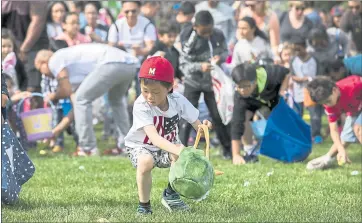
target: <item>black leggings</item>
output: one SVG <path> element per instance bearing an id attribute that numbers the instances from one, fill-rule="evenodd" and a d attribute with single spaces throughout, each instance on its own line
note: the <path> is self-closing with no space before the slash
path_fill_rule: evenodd
<path id="1" fill-rule="evenodd" d="M 193 106 L 197 108 L 199 99 L 202 92 L 204 93 L 204 98 L 212 119 L 213 127 L 216 131 L 217 136 L 219 139 L 223 147 L 224 153 L 230 153 L 231 151 L 230 127 L 223 124 L 217 109 L 217 105 L 215 100 L 214 91 L 201 91 L 200 89 L 196 89 L 185 84 L 184 96 L 190 101 Z M 188 140 L 192 126 L 186 121 L 182 119 L 181 123 L 180 134 L 180 139 L 185 146 L 187 146 Z M 204 120 L 200 120 L 201 122 Z"/>

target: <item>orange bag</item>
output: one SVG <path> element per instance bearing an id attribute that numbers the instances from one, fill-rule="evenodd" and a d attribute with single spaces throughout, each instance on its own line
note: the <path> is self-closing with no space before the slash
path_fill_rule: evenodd
<path id="1" fill-rule="evenodd" d="M 303 89 L 304 93 L 304 107 L 311 107 L 316 105 L 316 103 L 311 99 L 309 91 L 305 88 Z"/>

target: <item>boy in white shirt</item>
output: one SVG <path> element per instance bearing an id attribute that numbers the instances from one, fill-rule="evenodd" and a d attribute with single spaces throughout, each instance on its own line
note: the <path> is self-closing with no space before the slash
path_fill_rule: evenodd
<path id="1" fill-rule="evenodd" d="M 178 123 L 181 118 L 192 124 L 195 130 L 202 123 L 198 120 L 199 112 L 185 97 L 178 93 L 173 92 L 174 74 L 174 70 L 171 63 L 167 59 L 158 56 L 148 58 L 142 65 L 139 76 L 142 94 L 136 99 L 133 109 L 133 125 L 125 139 L 126 150 L 133 165 L 137 170 L 137 180 L 139 200 L 139 205 L 137 210 L 138 214 L 152 214 L 150 199 L 152 181 L 151 172 L 154 167 L 167 168 L 177 159 L 183 147 L 178 136 Z M 162 203 L 170 212 L 180 210 L 189 210 L 189 208 L 180 198 L 179 194 L 174 191 L 169 184 L 163 193 Z M 205 120 L 202 122 L 211 128 L 211 122 Z"/>
<path id="2" fill-rule="evenodd" d="M 307 44 L 305 40 L 301 37 L 295 36 L 290 41 L 293 45 L 293 50 L 296 56 L 291 59 L 290 65 L 292 84 L 292 95 L 295 101 L 298 105 L 298 109 L 294 104 L 293 106 L 297 113 L 303 116 L 304 110 L 303 105 L 304 99 L 304 95 L 303 91 L 307 84 L 320 73 L 319 63 L 315 57 L 307 52 Z M 319 105 L 308 107 L 311 118 L 311 123 L 312 137 L 315 144 L 320 144 L 324 141 L 321 135 L 321 123 L 323 112 L 323 108 Z"/>

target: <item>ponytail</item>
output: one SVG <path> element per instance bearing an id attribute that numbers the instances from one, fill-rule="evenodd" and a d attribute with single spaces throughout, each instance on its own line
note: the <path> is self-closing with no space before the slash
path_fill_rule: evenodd
<path id="1" fill-rule="evenodd" d="M 246 16 L 241 19 L 241 21 L 243 21 L 247 22 L 251 29 L 255 29 L 254 35 L 259 37 L 263 39 L 267 42 L 269 42 L 269 40 L 266 34 L 257 27 L 255 20 L 251 17 Z"/>

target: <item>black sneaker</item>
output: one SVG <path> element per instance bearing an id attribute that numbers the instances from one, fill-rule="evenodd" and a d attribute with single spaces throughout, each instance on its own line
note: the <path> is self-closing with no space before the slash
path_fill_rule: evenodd
<path id="1" fill-rule="evenodd" d="M 172 194 L 166 195 L 166 190 L 164 190 L 163 195 L 161 202 L 165 208 L 166 207 L 170 212 L 179 211 L 188 211 L 190 210 L 189 206 L 180 199 L 180 195 L 177 193 L 176 192 Z"/>
<path id="2" fill-rule="evenodd" d="M 247 155 L 243 156 L 244 159 L 246 163 L 255 163 L 259 161 L 258 156 L 256 155 L 250 154 L 252 155 Z"/>
<path id="3" fill-rule="evenodd" d="M 223 159 L 226 160 L 231 160 L 232 159 L 232 155 L 231 152 L 225 152 L 224 150 L 223 155 Z"/>
<path id="4" fill-rule="evenodd" d="M 146 207 L 139 205 L 137 209 L 137 215 L 149 215 L 153 213 L 151 207 L 152 206 Z"/>

